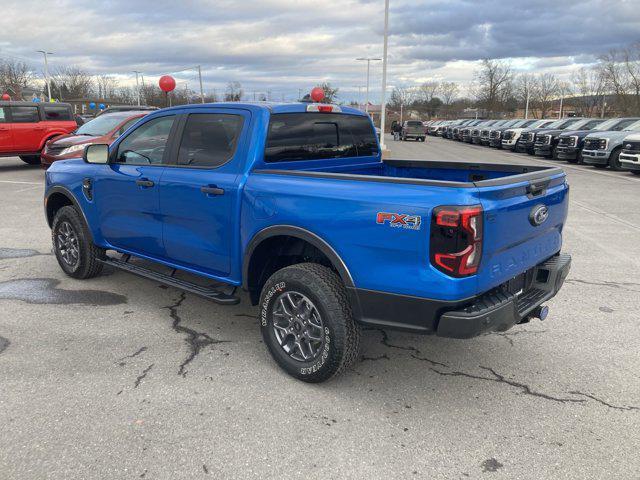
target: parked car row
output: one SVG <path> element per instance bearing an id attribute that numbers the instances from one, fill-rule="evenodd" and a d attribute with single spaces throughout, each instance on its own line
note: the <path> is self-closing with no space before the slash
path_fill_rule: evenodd
<path id="1" fill-rule="evenodd" d="M 609 168 L 613 170 L 629 170 L 640 176 L 640 117 L 618 118 L 613 119 L 572 117 L 560 119 L 508 119 L 498 120 L 470 119 L 427 122 L 424 126 L 427 134 L 464 142 L 487 146 L 574 163 L 581 163 L 600 168 Z"/>
<path id="2" fill-rule="evenodd" d="M 115 108 L 111 113 L 104 113 L 94 118 L 89 118 L 79 126 L 79 122 L 74 117 L 71 105 L 66 103 L 37 103 L 22 101 L 1 101 L 0 106 L 0 157 L 19 156 L 25 163 L 33 165 L 42 164 L 46 167 L 56 160 L 77 157 L 85 146 L 94 143 L 111 143 L 116 139 L 130 126 L 153 109 L 140 107 Z"/>

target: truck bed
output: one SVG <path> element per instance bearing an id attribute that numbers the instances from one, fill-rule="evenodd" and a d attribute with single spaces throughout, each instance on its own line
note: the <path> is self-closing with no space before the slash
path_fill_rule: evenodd
<path id="1" fill-rule="evenodd" d="M 530 166 L 501 164 L 456 162 L 403 160 L 386 160 L 382 162 L 344 165 L 313 167 L 302 169 L 289 169 L 285 166 L 278 165 L 274 168 L 259 170 L 255 173 L 265 173 L 351 180 L 402 183 L 457 187 L 476 187 L 505 185 L 551 177 L 555 175 L 564 174 L 560 167 Z"/>

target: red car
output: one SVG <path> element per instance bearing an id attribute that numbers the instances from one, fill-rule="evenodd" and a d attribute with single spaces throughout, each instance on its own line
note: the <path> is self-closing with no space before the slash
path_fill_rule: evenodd
<path id="1" fill-rule="evenodd" d="M 0 101 L 0 156 L 4 157 L 11 156 L 18 156 L 26 163 L 33 165 L 40 163 L 40 154 L 46 142 L 57 136 L 69 133 L 78 128 L 73 116 L 71 105 L 63 103 L 37 103 L 22 101 Z"/>
<path id="2" fill-rule="evenodd" d="M 110 113 L 101 115 L 80 126 L 74 133 L 57 137 L 47 143 L 41 156 L 42 163 L 45 168 L 51 165 L 54 161 L 82 157 L 82 152 L 86 146 L 94 143 L 105 144 L 110 144 L 139 119 L 149 113 L 148 111 L 125 111 L 127 112 Z"/>

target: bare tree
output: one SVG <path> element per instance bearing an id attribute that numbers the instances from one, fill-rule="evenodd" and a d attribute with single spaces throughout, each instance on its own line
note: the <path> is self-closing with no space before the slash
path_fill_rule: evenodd
<path id="1" fill-rule="evenodd" d="M 489 112 L 493 113 L 501 111 L 505 108 L 507 103 L 513 92 L 513 73 L 510 65 L 504 61 L 484 59 L 479 69 L 475 73 L 476 93 L 479 104 Z"/>
<path id="2" fill-rule="evenodd" d="M 410 90 L 406 88 L 400 87 L 396 87 L 392 92 L 389 99 L 389 107 L 396 110 L 400 110 L 401 107 L 404 108 L 411 103 L 415 97 L 414 93 Z"/>
<path id="3" fill-rule="evenodd" d="M 225 101 L 240 101 L 244 93 L 241 85 L 239 81 L 228 82 L 225 95 Z"/>
<path id="4" fill-rule="evenodd" d="M 118 82 L 111 76 L 107 75 L 98 75 L 95 82 L 97 89 L 97 97 L 105 99 L 111 99 L 116 97 L 117 93 L 118 86 Z"/>
<path id="5" fill-rule="evenodd" d="M 439 87 L 438 92 L 438 96 L 442 99 L 444 106 L 450 106 L 455 98 L 458 96 L 459 91 L 459 87 L 457 83 L 453 82 L 442 82 Z"/>
<path id="6" fill-rule="evenodd" d="M 58 67 L 53 74 L 53 79 L 52 96 L 59 92 L 60 99 L 67 98 L 67 99 L 84 98 L 89 97 L 94 89 L 93 77 L 80 67 L 74 66 Z"/>
<path id="7" fill-rule="evenodd" d="M 29 65 L 23 62 L 8 59 L 0 61 L 0 89 L 2 93 L 7 92 L 14 97 L 19 98 L 21 97 L 23 89 L 30 86 L 34 77 L 33 72 Z"/>
<path id="8" fill-rule="evenodd" d="M 532 96 L 535 105 L 539 111 L 541 118 L 545 118 L 556 100 L 560 91 L 560 85 L 556 77 L 551 74 L 545 73 L 533 77 L 532 92 Z"/>
<path id="9" fill-rule="evenodd" d="M 523 73 L 517 77 L 514 83 L 514 93 L 515 97 L 526 110 L 527 101 L 529 101 L 529 106 L 530 108 L 528 114 L 534 118 L 537 118 L 535 109 L 531 108 L 533 105 L 532 101 L 534 96 L 535 76 L 530 73 Z"/>
<path id="10" fill-rule="evenodd" d="M 432 101 L 437 95 L 440 89 L 440 83 L 436 81 L 430 81 L 422 84 L 418 89 L 417 96 L 420 101 L 424 103 L 431 103 Z"/>
<path id="11" fill-rule="evenodd" d="M 604 97 L 606 88 L 605 74 L 601 68 L 582 68 L 572 74 L 571 85 L 573 94 L 578 96 L 574 100 L 578 108 L 581 115 L 590 117 L 595 116 L 598 109 L 604 101 Z"/>
<path id="12" fill-rule="evenodd" d="M 603 55 L 599 58 L 600 63 L 598 67 L 606 85 L 606 89 L 613 97 L 613 101 L 616 109 L 626 115 L 633 115 L 640 114 L 640 41 L 626 48 L 618 50 L 612 50 L 608 53 Z"/>

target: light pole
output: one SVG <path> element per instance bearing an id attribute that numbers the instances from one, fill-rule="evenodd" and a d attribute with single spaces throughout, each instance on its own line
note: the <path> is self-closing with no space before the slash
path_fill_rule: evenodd
<path id="1" fill-rule="evenodd" d="M 525 116 L 525 120 L 529 119 L 528 118 L 529 107 L 530 95 L 529 89 L 527 86 L 526 97 Z"/>
<path id="2" fill-rule="evenodd" d="M 385 0 L 384 32 L 383 61 L 382 95 L 381 108 L 381 140 L 380 144 L 381 150 L 385 151 L 385 145 L 384 141 L 385 129 L 386 103 L 386 88 L 387 66 L 388 38 L 388 28 L 389 6 L 389 0 Z"/>
<path id="3" fill-rule="evenodd" d="M 38 50 L 37 53 L 42 53 L 44 57 L 45 75 L 45 80 L 47 85 L 47 89 L 49 101 L 51 101 L 51 90 L 50 86 L 49 77 L 48 62 L 47 55 L 53 55 L 53 53 L 52 52 L 48 52 L 44 50 Z"/>
<path id="4" fill-rule="evenodd" d="M 369 89 L 370 67 L 370 62 L 373 61 L 378 61 L 382 60 L 381 58 L 365 57 L 361 57 L 356 59 L 358 61 L 365 61 L 367 62 L 366 91 L 365 110 L 368 114 L 369 94 Z"/>
<path id="5" fill-rule="evenodd" d="M 197 65 L 197 66 L 199 81 L 200 92 L 201 102 L 203 104 L 205 103 L 204 98 L 203 87 L 201 69 L 201 65 Z"/>
<path id="6" fill-rule="evenodd" d="M 136 75 L 136 81 L 137 101 L 137 105 L 140 106 L 141 104 L 140 95 L 139 78 L 139 74 L 143 73 L 139 71 L 133 71 Z"/>

